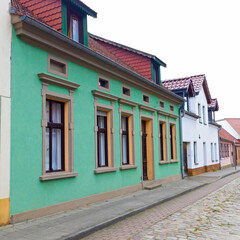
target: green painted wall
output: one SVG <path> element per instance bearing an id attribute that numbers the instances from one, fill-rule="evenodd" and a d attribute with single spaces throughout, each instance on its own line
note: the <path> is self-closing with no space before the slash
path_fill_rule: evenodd
<path id="1" fill-rule="evenodd" d="M 44 51 L 31 46 L 18 39 L 13 29 L 12 50 L 12 80 L 11 145 L 11 188 L 10 192 L 11 206 L 11 215 L 18 213 L 91 195 L 133 185 L 139 184 L 141 175 L 141 145 L 139 107 L 135 107 L 135 129 L 136 163 L 139 167 L 135 169 L 99 174 L 94 174 L 95 164 L 95 145 L 94 122 L 94 98 L 91 91 L 97 88 L 97 73 L 76 64 L 69 62 L 69 81 L 75 82 L 81 85 L 79 89 L 74 92 L 74 122 L 75 126 L 74 135 L 74 170 L 78 173 L 78 177 L 72 178 L 41 182 L 38 177 L 42 175 L 42 130 L 41 126 L 42 112 L 42 97 L 41 95 L 42 85 L 37 75 L 39 73 L 47 73 L 47 57 L 48 53 Z M 159 166 L 158 135 L 158 118 L 156 112 L 154 115 L 154 126 L 155 174 L 157 179 L 171 175 L 180 174 L 180 163 L 164 165 Z M 119 106 L 117 100 L 114 104 L 115 142 L 115 167 L 120 168 Z M 111 78 L 111 90 L 110 94 L 121 97 L 121 83 Z M 142 91 L 132 87 L 132 101 L 142 104 Z M 151 94 L 150 99 L 150 107 L 159 108 L 159 99 Z M 67 94 L 66 89 L 54 86 L 49 86 L 49 90 L 65 94 Z M 178 157 L 180 160 L 180 144 L 178 144 Z M 107 100 L 100 100 L 101 103 L 108 104 Z M 180 137 L 178 133 L 178 141 Z"/>

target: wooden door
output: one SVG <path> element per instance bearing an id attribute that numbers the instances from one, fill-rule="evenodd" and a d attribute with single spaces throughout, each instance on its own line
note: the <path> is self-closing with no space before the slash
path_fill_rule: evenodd
<path id="1" fill-rule="evenodd" d="M 147 140 L 146 125 L 146 121 L 142 120 L 142 160 L 143 176 L 143 180 L 148 180 L 147 169 Z"/>

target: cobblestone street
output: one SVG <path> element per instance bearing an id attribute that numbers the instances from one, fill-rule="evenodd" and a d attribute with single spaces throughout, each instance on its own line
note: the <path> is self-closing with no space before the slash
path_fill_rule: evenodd
<path id="1" fill-rule="evenodd" d="M 224 240 L 240 239 L 240 179 L 237 179 L 217 191 L 198 201 L 194 204 L 189 206 L 166 218 L 140 234 L 131 238 L 132 240 L 145 239 L 153 239 L 164 240 L 162 239 L 173 240 L 178 239 L 180 240 L 189 239 L 193 240 L 198 239 L 226 239 Z"/>
<path id="2" fill-rule="evenodd" d="M 85 238 L 89 240 L 97 239 L 100 240 L 124 240 L 128 239 L 135 240 L 153 239 L 160 240 L 187 240 L 203 240 L 207 239 L 222 240 L 220 239 L 229 240 L 240 239 L 240 179 L 239 177 L 234 180 L 234 176 L 232 176 L 232 183 L 228 177 L 197 190 L 189 193 L 160 205 L 135 216 L 129 218 L 116 224 L 99 231 Z"/>

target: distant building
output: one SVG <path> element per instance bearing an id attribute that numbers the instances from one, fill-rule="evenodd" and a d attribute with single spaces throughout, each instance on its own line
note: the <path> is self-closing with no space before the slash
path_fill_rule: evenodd
<path id="1" fill-rule="evenodd" d="M 226 118 L 224 119 L 216 121 L 222 126 L 222 127 L 220 131 L 220 149 L 221 163 L 221 167 L 224 167 L 233 166 L 236 164 L 240 164 L 240 118 Z"/>
<path id="2" fill-rule="evenodd" d="M 163 85 L 167 88 L 185 99 L 185 103 L 182 107 L 182 112 L 181 116 L 182 128 L 183 156 L 183 172 L 185 176 L 191 176 L 200 174 L 208 171 L 217 170 L 220 168 L 219 159 L 220 161 L 219 152 L 219 132 L 220 126 L 215 121 L 215 113 L 219 108 L 217 99 L 212 99 L 210 93 L 205 75 L 197 75 L 188 77 L 163 81 Z"/>

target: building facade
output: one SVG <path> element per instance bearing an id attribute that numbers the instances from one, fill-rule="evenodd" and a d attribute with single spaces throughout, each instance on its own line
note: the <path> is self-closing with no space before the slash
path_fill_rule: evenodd
<path id="1" fill-rule="evenodd" d="M 6 0 L 2 0 L 0 6 L 0 19 L 1 33 L 2 31 L 0 42 L 0 62 L 1 66 L 0 77 L 0 225 L 8 223 L 9 219 L 10 201 L 9 202 L 10 190 L 10 154 L 11 118 L 11 80 L 10 82 L 11 74 L 11 66 L 10 62 L 11 56 L 11 36 L 12 32 L 11 23 L 11 18 L 9 14 L 10 5 L 10 1 Z"/>
<path id="2" fill-rule="evenodd" d="M 215 113 L 218 109 L 217 99 L 212 99 L 210 94 L 205 75 L 199 75 L 178 79 L 163 81 L 163 85 L 185 99 L 185 103 L 183 107 L 181 116 L 182 120 L 182 130 L 183 152 L 183 171 L 186 177 L 196 175 L 213 170 L 217 170 L 220 168 L 219 159 L 220 161 L 219 152 L 219 130 L 220 126 L 215 122 Z"/>
<path id="3" fill-rule="evenodd" d="M 240 119 L 238 118 L 226 118 L 224 119 L 216 121 L 222 126 L 222 127 L 220 131 L 220 145 L 221 145 L 220 149 L 221 163 L 221 167 L 227 167 L 234 166 L 240 164 Z"/>
<path id="4" fill-rule="evenodd" d="M 10 212 L 6 212 L 7 221 L 0 224 L 11 221 L 12 223 L 69 209 L 93 202 L 139 190 L 145 186 L 182 179 L 181 171 L 180 124 L 179 111 L 183 98 L 161 87 L 161 68 L 167 65 L 155 56 L 154 56 L 87 33 L 87 16 L 96 17 L 97 13 L 78 0 L 64 1 L 56 1 L 49 4 L 39 3 L 35 1 L 12 0 L 11 17 L 12 27 L 8 25 L 9 37 L 8 42 L 12 43 L 11 70 L 11 93 L 7 92 L 11 98 L 11 107 L 7 105 L 8 117 L 9 130 L 11 117 L 11 155 L 10 178 L 0 173 L 6 190 L 0 197 L 10 200 Z M 7 159 L 0 163 L 7 167 L 10 162 L 10 152 Z M 10 75 L 7 76 L 10 84 Z"/>

